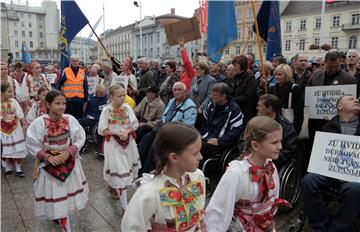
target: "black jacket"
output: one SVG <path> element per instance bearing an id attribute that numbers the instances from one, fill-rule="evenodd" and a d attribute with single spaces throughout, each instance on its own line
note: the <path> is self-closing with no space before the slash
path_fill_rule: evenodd
<path id="1" fill-rule="evenodd" d="M 256 115 L 256 108 L 258 100 L 257 95 L 257 82 L 254 76 L 251 71 L 247 71 L 241 74 L 238 74 L 232 78 L 227 78 L 226 82 L 232 90 L 231 94 L 235 101 L 238 105 L 244 115 L 244 125 L 246 125 L 249 120 Z"/>
<path id="2" fill-rule="evenodd" d="M 214 102 L 210 102 L 206 107 L 203 113 L 205 119 L 202 130 L 202 136 L 206 141 L 212 138 L 217 138 L 220 146 L 223 147 L 230 147 L 236 144 L 240 137 L 242 133 L 243 127 L 243 115 L 238 105 L 230 98 L 229 101 L 223 106 L 216 106 Z"/>
<path id="3" fill-rule="evenodd" d="M 322 131 L 332 133 L 336 133 L 341 134 L 341 129 L 340 124 L 339 115 L 336 115 L 327 123 L 322 127 Z M 359 123 L 357 127 L 357 129 L 355 134 L 356 136 L 360 136 L 360 114 L 359 116 Z"/>
<path id="4" fill-rule="evenodd" d="M 293 86 L 293 82 L 289 82 L 284 85 L 280 87 L 277 83 L 275 86 L 270 87 L 269 92 L 269 93 L 273 94 L 278 97 L 280 102 L 281 108 L 288 109 L 289 93 L 292 92 L 292 98 L 291 107 L 293 108 L 294 114 L 294 120 L 293 124 L 297 134 L 299 134 L 301 130 L 304 117 L 304 101 L 301 86 L 300 88 L 297 84 Z"/>
<path id="5" fill-rule="evenodd" d="M 290 162 L 293 157 L 294 157 L 296 149 L 296 143 L 297 135 L 293 125 L 290 121 L 283 117 L 283 116 L 279 115 L 278 117 L 277 115 L 276 121 L 281 125 L 283 129 L 282 148 L 282 149 L 277 160 L 274 160 L 274 164 L 275 164 L 278 170 L 285 165 Z"/>

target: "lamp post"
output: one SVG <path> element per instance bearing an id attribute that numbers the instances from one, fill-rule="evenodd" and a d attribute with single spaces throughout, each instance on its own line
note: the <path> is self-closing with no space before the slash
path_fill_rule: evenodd
<path id="1" fill-rule="evenodd" d="M 143 47 L 142 40 L 142 28 L 141 24 L 142 16 L 142 0 L 140 0 L 138 1 L 140 2 L 136 1 L 133 2 L 134 6 L 138 7 L 140 10 L 140 19 L 139 23 L 140 37 L 140 52 L 139 56 L 143 55 L 142 54 L 142 45 Z"/>

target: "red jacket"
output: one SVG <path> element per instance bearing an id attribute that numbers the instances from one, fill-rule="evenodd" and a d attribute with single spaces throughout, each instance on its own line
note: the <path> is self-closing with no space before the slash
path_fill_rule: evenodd
<path id="1" fill-rule="evenodd" d="M 195 71 L 193 68 L 192 64 L 189 59 L 185 48 L 182 48 L 181 51 L 181 55 L 183 63 L 183 67 L 185 68 L 185 72 L 180 76 L 180 82 L 184 83 L 186 86 L 187 93 L 188 91 L 189 93 L 192 80 L 192 79 L 195 75 Z"/>

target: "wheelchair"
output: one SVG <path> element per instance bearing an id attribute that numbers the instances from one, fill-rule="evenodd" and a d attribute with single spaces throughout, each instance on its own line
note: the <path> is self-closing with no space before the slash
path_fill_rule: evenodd
<path id="1" fill-rule="evenodd" d="M 86 140 L 84 145 L 81 150 L 81 153 L 85 153 L 89 151 L 87 150 L 90 144 L 94 144 L 95 145 L 99 144 L 99 143 L 101 139 L 99 134 L 98 133 L 98 122 L 92 126 L 88 126 L 84 128 L 86 135 Z"/>

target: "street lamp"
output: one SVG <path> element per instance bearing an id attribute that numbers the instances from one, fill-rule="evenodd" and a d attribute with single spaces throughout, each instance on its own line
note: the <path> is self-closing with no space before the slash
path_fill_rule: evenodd
<path id="1" fill-rule="evenodd" d="M 140 19 L 139 23 L 140 35 L 140 54 L 139 54 L 141 57 L 142 53 L 142 28 L 141 24 L 142 16 L 142 0 L 140 0 L 138 1 L 140 2 L 136 1 L 133 2 L 134 6 L 138 7 L 140 10 Z"/>

